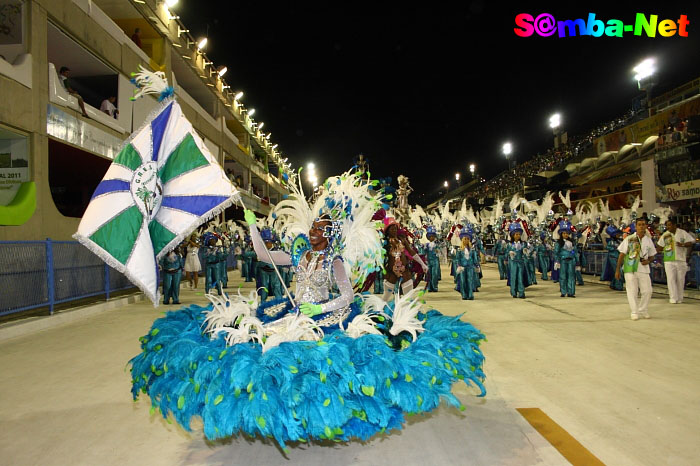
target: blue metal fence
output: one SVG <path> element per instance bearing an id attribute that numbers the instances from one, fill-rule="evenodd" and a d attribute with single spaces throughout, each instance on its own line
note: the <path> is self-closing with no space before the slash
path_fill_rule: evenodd
<path id="1" fill-rule="evenodd" d="M 0 242 L 0 316 L 6 315 L 47 306 L 52 315 L 55 305 L 90 297 L 103 295 L 107 300 L 112 292 L 135 288 L 124 275 L 107 265 L 95 255 L 75 241 L 55 241 L 48 239 L 44 241 L 20 241 Z"/>
<path id="2" fill-rule="evenodd" d="M 0 241 L 0 316 L 46 307 L 52 315 L 56 305 L 95 296 L 102 296 L 109 300 L 111 293 L 136 288 L 123 274 L 110 267 L 94 254 L 76 241 L 56 241 L 49 239 L 43 241 Z M 227 260 L 227 266 L 229 270 L 236 268 L 237 262 L 232 253 Z M 204 250 L 200 249 L 200 262 L 204 264 Z"/>

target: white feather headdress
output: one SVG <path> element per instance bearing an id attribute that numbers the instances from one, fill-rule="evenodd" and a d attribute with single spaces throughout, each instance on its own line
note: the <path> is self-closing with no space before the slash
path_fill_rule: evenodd
<path id="1" fill-rule="evenodd" d="M 383 194 L 375 192 L 372 185 L 355 174 L 349 171 L 341 175 L 328 178 L 320 188 L 320 192 L 312 207 L 304 196 L 300 178 L 298 186 L 294 185 L 289 186 L 291 193 L 287 198 L 277 204 L 271 215 L 275 227 L 278 233 L 294 238 L 301 234 L 307 235 L 315 219 L 323 215 L 329 215 L 340 231 L 332 246 L 335 254 L 342 257 L 352 284 L 362 283 L 369 274 L 384 265 L 384 250 L 379 229 L 381 222 L 371 220 L 373 216 L 382 206 Z"/>

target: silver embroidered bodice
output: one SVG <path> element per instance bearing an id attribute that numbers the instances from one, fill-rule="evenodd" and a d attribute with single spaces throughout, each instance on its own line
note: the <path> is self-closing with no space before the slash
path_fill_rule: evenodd
<path id="1" fill-rule="evenodd" d="M 330 271 L 330 267 L 327 271 L 322 267 L 318 269 L 318 257 L 314 257 L 308 262 L 305 257 L 297 267 L 296 274 L 297 283 L 295 295 L 300 302 L 320 303 L 329 299 L 329 291 L 332 286 L 332 277 Z"/>
<path id="2" fill-rule="evenodd" d="M 341 258 L 335 258 L 330 264 L 319 261 L 319 255 L 310 252 L 310 258 L 306 256 L 302 258 L 296 270 L 297 285 L 295 294 L 297 304 L 306 303 L 321 304 L 324 317 L 316 322 L 321 326 L 328 326 L 340 323 L 351 313 L 350 305 L 354 297 L 354 292 Z M 256 227 L 251 225 L 250 230 L 254 248 L 259 260 L 266 262 L 271 261 L 280 266 L 291 265 L 291 257 L 284 251 L 267 251 Z M 340 295 L 330 300 L 330 291 L 336 284 Z"/>

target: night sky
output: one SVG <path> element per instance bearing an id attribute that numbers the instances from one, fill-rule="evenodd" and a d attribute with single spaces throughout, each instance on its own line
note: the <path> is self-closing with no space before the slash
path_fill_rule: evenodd
<path id="1" fill-rule="evenodd" d="M 419 7 L 335 2 L 316 4 L 289 2 L 282 6 L 260 1 L 228 2 L 181 0 L 174 10 L 197 39 L 208 33 L 207 55 L 216 65 L 228 65 L 227 81 L 234 90 L 244 90 L 243 104 L 256 109 L 255 121 L 265 121 L 265 131 L 271 131 L 273 140 L 296 167 L 313 161 L 322 179 L 348 169 L 356 155 L 363 152 L 370 159 L 373 178 L 406 174 L 415 190 L 410 202 L 425 204 L 434 198 L 445 179 L 453 183 L 457 170 L 465 177 L 470 163 L 487 179 L 508 168 L 500 148 L 507 139 L 513 143 L 516 160 L 523 161 L 553 145 L 547 118 L 557 110 L 562 114 L 563 129 L 575 136 L 626 112 L 639 92 L 631 70 L 643 58 L 656 57 L 659 70 L 655 95 L 700 76 L 700 8 L 693 2 L 656 2 L 652 7 L 638 3 L 608 2 L 600 4 L 578 2 L 574 5 L 517 2 L 517 7 L 500 2 L 466 1 L 458 7 L 442 7 L 439 2 L 423 2 Z M 517 37 L 513 30 L 517 13 L 538 14 L 547 12 L 559 20 L 587 18 L 590 11 L 602 20 L 619 19 L 630 25 L 638 12 L 675 20 L 685 13 L 690 21 L 687 38 L 608 37 Z"/>

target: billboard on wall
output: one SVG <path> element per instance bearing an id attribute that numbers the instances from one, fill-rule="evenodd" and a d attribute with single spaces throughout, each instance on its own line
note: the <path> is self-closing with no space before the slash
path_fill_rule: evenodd
<path id="1" fill-rule="evenodd" d="M 700 198 L 700 180 L 694 180 L 660 186 L 657 187 L 656 197 L 658 202 L 670 202 L 689 199 Z"/>
<path id="2" fill-rule="evenodd" d="M 29 180 L 29 167 L 28 140 L 27 136 L 22 135 L 0 128 L 0 205 L 7 205 L 13 200 L 21 184 Z"/>
<path id="3" fill-rule="evenodd" d="M 600 137 L 595 140 L 594 144 L 598 156 L 607 151 L 617 151 L 626 144 L 633 143 L 643 143 L 649 136 L 658 135 L 661 130 L 670 123 L 675 123 L 677 120 L 686 118 L 690 116 L 700 114 L 700 95 L 682 104 L 659 113 L 651 117 Z"/>

